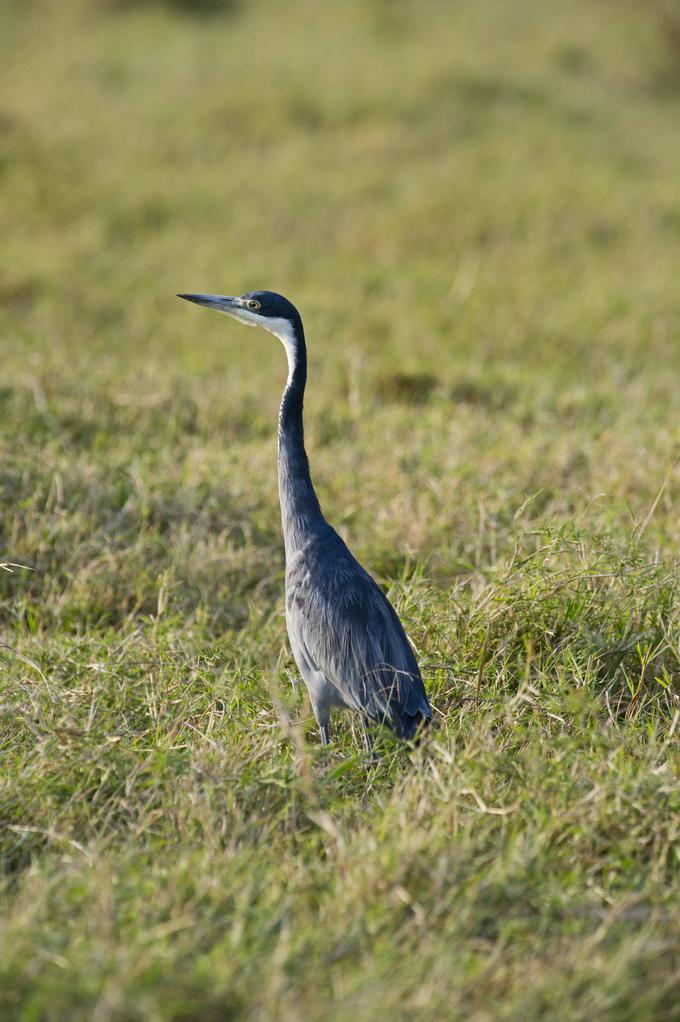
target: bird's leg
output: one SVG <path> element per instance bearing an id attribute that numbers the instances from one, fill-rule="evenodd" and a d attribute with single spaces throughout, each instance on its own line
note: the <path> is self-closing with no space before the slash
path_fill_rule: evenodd
<path id="1" fill-rule="evenodd" d="M 326 747 L 329 745 L 328 730 L 326 725 L 320 725 L 320 734 L 322 747 Z"/>
<path id="2" fill-rule="evenodd" d="M 369 729 L 369 724 L 367 719 L 365 716 L 361 715 L 362 726 L 365 746 L 367 752 L 371 757 L 373 753 L 373 737 Z"/>
<path id="3" fill-rule="evenodd" d="M 366 769 L 369 769 L 377 764 L 380 758 L 374 751 L 374 742 L 373 735 L 369 728 L 369 721 L 366 717 L 362 715 L 362 722 L 365 746 L 367 752 Z"/>

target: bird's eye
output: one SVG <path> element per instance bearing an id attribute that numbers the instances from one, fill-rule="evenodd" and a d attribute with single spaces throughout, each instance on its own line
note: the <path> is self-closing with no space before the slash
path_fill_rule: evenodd
<path id="1" fill-rule="evenodd" d="M 247 307 L 252 310 L 257 310 L 261 308 L 261 303 L 256 300 L 252 299 L 247 301 Z"/>

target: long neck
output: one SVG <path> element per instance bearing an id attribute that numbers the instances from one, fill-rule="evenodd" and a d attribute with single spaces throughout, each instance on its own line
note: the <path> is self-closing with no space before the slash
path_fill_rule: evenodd
<path id="1" fill-rule="evenodd" d="M 308 460 L 304 444 L 303 417 L 303 401 L 307 375 L 307 356 L 302 322 L 298 323 L 282 337 L 288 360 L 288 378 L 280 406 L 278 430 L 278 478 L 283 532 L 287 557 L 302 545 L 308 536 L 313 525 L 323 520 L 318 500 L 311 479 Z"/>

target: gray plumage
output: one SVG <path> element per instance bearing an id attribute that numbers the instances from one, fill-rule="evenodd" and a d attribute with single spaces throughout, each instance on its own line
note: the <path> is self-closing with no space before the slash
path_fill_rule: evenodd
<path id="1" fill-rule="evenodd" d="M 280 409 L 278 435 L 278 464 L 279 492 L 286 560 L 286 622 L 293 654 L 307 688 L 323 744 L 327 744 L 331 709 L 350 708 L 372 721 L 389 725 L 397 735 L 410 740 L 432 715 L 416 659 L 398 617 L 386 597 L 323 516 L 311 479 L 304 443 L 303 400 L 307 374 L 306 348 L 301 316 L 290 302 L 273 292 L 257 291 L 238 298 L 210 295 L 183 294 L 179 296 L 226 313 L 248 325 L 260 325 L 282 340 L 288 357 L 289 374 Z"/>

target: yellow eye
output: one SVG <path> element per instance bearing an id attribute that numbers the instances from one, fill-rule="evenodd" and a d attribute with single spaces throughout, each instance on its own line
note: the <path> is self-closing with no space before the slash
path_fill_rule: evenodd
<path id="1" fill-rule="evenodd" d="M 257 310 L 261 308 L 261 303 L 256 300 L 252 299 L 247 301 L 247 307 L 252 310 Z"/>

